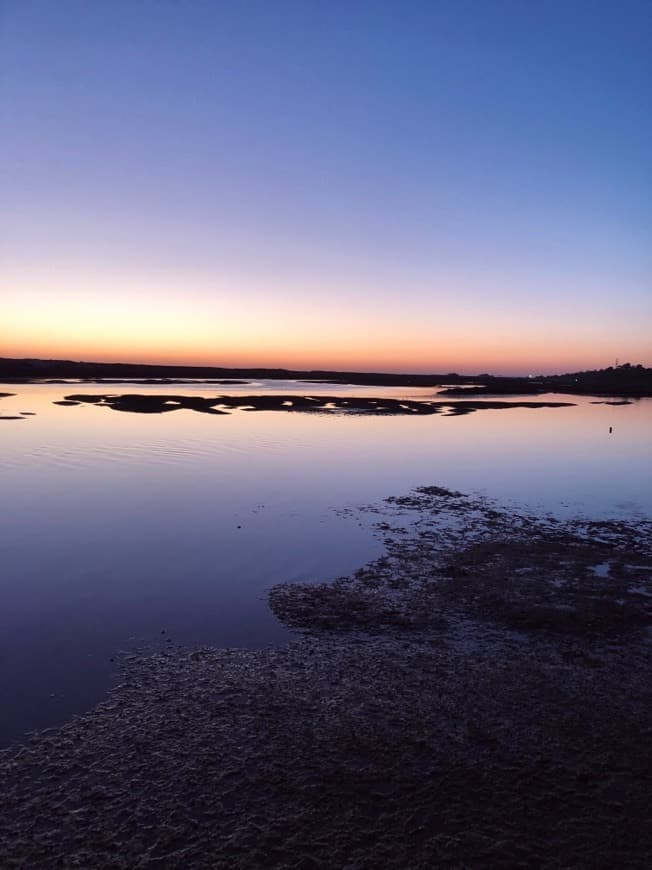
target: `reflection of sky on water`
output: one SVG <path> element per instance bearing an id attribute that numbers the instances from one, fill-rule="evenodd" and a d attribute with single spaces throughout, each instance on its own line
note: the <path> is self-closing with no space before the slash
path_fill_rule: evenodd
<path id="1" fill-rule="evenodd" d="M 624 406 L 595 405 L 588 398 L 554 397 L 579 402 L 574 408 L 483 411 L 460 417 L 382 417 L 242 412 L 215 417 L 184 410 L 162 415 L 129 414 L 92 406 L 60 407 L 51 402 L 70 392 L 137 392 L 221 394 L 228 388 L 191 385 L 108 387 L 92 384 L 0 387 L 17 395 L 0 400 L 0 414 L 36 411 L 38 416 L 1 423 L 2 509 L 0 559 L 3 605 L 0 614 L 0 698 L 5 736 L 31 725 L 48 725 L 95 701 L 106 682 L 111 652 L 141 642 L 160 640 L 227 645 L 255 645 L 282 640 L 286 635 L 265 607 L 263 590 L 277 580 L 324 578 L 348 572 L 380 552 L 365 520 L 338 517 L 330 508 L 372 502 L 425 483 L 484 493 L 553 512 L 622 516 L 652 513 L 652 478 L 649 441 L 652 419 L 652 399 Z M 274 391 L 421 398 L 436 391 L 282 383 Z M 249 384 L 228 389 L 245 395 L 266 388 Z"/>

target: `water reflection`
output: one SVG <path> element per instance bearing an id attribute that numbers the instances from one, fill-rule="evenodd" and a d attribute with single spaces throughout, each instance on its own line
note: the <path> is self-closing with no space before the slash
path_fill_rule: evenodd
<path id="1" fill-rule="evenodd" d="M 485 411 L 468 416 L 376 416 L 235 411 L 219 418 L 182 410 L 163 415 L 128 414 L 90 405 L 64 407 L 52 404 L 71 391 L 69 385 L 29 385 L 5 389 L 17 395 L 0 399 L 2 415 L 36 412 L 20 421 L 8 421 L 0 428 L 3 497 L 0 548 L 3 605 L 0 615 L 0 704 L 3 710 L 2 739 L 14 736 L 26 728 L 54 724 L 96 701 L 107 682 L 114 650 L 145 641 L 253 645 L 280 641 L 287 635 L 265 607 L 264 590 L 278 580 L 320 579 L 346 573 L 381 552 L 369 528 L 354 517 L 338 517 L 331 508 L 376 501 L 430 482 L 464 491 L 479 491 L 554 512 L 605 515 L 652 514 L 652 487 L 649 440 L 652 399 L 625 406 L 593 405 L 590 398 L 564 397 L 576 407 Z M 434 390 L 337 386 L 337 395 L 379 396 L 410 401 L 434 397 Z M 333 385 L 273 384 L 281 394 L 334 395 Z M 228 388 L 187 384 L 182 392 L 214 397 Z M 228 387 L 233 394 L 248 395 L 271 388 L 263 383 Z M 171 387 L 137 387 L 137 391 L 169 395 Z M 106 392 L 93 385 L 74 385 L 74 392 Z"/>

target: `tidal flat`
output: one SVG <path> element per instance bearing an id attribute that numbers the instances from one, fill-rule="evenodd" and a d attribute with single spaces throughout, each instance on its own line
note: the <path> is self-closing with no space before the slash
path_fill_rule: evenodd
<path id="1" fill-rule="evenodd" d="M 228 414 L 231 410 L 318 413 L 366 413 L 378 415 L 430 415 L 444 413 L 451 416 L 471 413 L 480 410 L 497 410 L 515 408 L 549 408 L 572 407 L 575 403 L 565 402 L 515 400 L 511 401 L 445 401 L 398 399 L 387 397 L 366 397 L 318 396 L 290 394 L 286 395 L 226 395 L 209 397 L 178 395 L 116 394 L 93 394 L 83 393 L 68 395 L 54 404 L 65 406 L 89 404 L 124 412 L 155 414 L 167 413 L 184 409 L 215 415 Z"/>
<path id="2" fill-rule="evenodd" d="M 375 520 L 386 553 L 351 575 L 325 583 L 276 584 L 269 591 L 269 607 L 297 634 L 287 645 L 256 650 L 177 647 L 122 656 L 120 682 L 103 703 L 59 729 L 35 734 L 25 745 L 4 751 L 0 762 L 2 867 L 394 868 L 467 867 L 648 867 L 652 844 L 648 802 L 652 780 L 649 746 L 652 724 L 651 642 L 652 608 L 652 523 L 648 520 L 559 520 L 432 485 L 361 509 Z"/>

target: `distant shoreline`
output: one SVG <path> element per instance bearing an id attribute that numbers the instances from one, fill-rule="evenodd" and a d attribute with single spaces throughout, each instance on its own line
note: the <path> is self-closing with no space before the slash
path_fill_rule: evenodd
<path id="1" fill-rule="evenodd" d="M 652 369 L 628 364 L 597 370 L 531 377 L 496 376 L 485 373 L 476 375 L 444 374 L 407 374 L 318 370 L 298 370 L 274 368 L 236 368 L 196 366 L 157 365 L 0 358 L 0 383 L 15 384 L 72 379 L 93 383 L 105 383 L 118 379 L 124 382 L 137 382 L 166 385 L 185 380 L 211 380 L 215 382 L 251 380 L 294 380 L 342 385 L 416 387 L 445 387 L 447 396 L 537 395 L 547 393 L 639 398 L 652 396 Z"/>

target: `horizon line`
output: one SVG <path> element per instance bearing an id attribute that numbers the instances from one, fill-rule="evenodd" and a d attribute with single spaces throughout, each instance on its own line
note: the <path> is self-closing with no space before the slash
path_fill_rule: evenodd
<path id="1" fill-rule="evenodd" d="M 493 374 L 487 371 L 465 374 L 458 371 L 438 372 L 391 371 L 377 370 L 307 368 L 300 369 L 281 366 L 259 365 L 231 366 L 212 364 L 195 364 L 181 363 L 106 361 L 33 357 L 0 357 L 0 362 L 45 363 L 55 363 L 94 366 L 122 366 L 140 368 L 214 369 L 224 371 L 253 372 L 284 372 L 290 374 L 321 374 L 332 375 L 345 374 L 377 376 L 387 375 L 397 377 L 417 377 L 422 378 L 452 376 L 469 378 L 474 377 L 486 377 L 532 379 L 576 374 L 581 371 L 598 371 L 602 369 L 587 369 L 559 372 L 548 374 L 542 372 L 523 374 Z M 630 367 L 635 367 L 640 364 L 626 362 L 615 366 L 605 366 L 602 370 Z"/>

